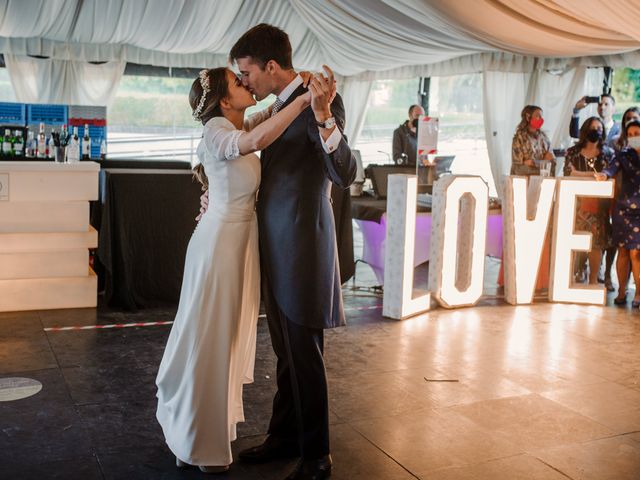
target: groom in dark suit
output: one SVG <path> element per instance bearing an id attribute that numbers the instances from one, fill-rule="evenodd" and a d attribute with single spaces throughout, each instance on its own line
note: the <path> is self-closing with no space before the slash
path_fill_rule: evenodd
<path id="1" fill-rule="evenodd" d="M 301 460 L 287 479 L 325 479 L 331 474 L 327 383 L 323 355 L 323 329 L 345 325 L 337 253 L 335 228 L 330 195 L 332 182 L 345 190 L 355 180 L 356 162 L 342 134 L 345 118 L 342 100 L 338 95 L 332 102 L 333 76 L 316 75 L 310 85 L 315 94 L 311 107 L 304 111 L 276 141 L 261 154 L 262 176 L 257 202 L 262 280 L 262 291 L 273 348 L 277 356 L 277 389 L 267 438 L 264 443 L 240 453 L 240 459 L 249 462 L 264 462 L 288 456 L 300 456 Z M 272 110 L 278 110 L 306 91 L 301 78 L 293 69 L 291 45 L 287 34 L 273 25 L 260 24 L 247 31 L 231 49 L 230 59 L 238 64 L 244 85 L 260 100 L 271 94 L 278 95 Z"/>

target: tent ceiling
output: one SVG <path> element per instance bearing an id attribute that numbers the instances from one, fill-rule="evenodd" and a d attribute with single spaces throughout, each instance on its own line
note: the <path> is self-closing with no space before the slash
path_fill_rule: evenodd
<path id="1" fill-rule="evenodd" d="M 627 53 L 640 50 L 640 11 L 635 0 L 613 0 L 604 3 L 594 0 L 236 0 L 0 0 L 0 53 L 93 61 L 121 60 L 143 64 L 180 67 L 197 67 L 225 65 L 227 52 L 241 34 L 253 25 L 264 22 L 279 26 L 289 33 L 294 50 L 294 64 L 301 68 L 317 68 L 322 63 L 328 63 L 341 75 L 351 75 L 428 65 L 465 56 L 501 52 L 540 57 L 573 57 Z"/>

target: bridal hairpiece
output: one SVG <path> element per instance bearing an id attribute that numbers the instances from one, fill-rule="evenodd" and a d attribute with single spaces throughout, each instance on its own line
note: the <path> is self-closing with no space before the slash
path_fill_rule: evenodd
<path id="1" fill-rule="evenodd" d="M 196 108 L 193 112 L 193 116 L 195 120 L 200 120 L 200 116 L 204 107 L 207 95 L 210 91 L 210 85 L 209 81 L 208 70 L 204 69 L 199 72 L 199 77 L 201 86 L 203 90 L 202 95 Z"/>

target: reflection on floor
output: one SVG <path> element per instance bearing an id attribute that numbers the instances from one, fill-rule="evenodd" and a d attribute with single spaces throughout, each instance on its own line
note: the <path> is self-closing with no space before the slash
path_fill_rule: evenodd
<path id="1" fill-rule="evenodd" d="M 484 300 L 477 308 L 448 311 L 440 308 L 402 323 L 381 318 L 381 297 L 365 290 L 353 290 L 351 282 L 344 290 L 349 326 L 327 332 L 327 367 L 329 376 L 334 479 L 354 480 L 437 479 L 640 479 L 640 311 L 613 307 L 591 307 L 542 303 L 514 308 L 493 297 Z M 0 479 L 154 479 L 207 478 L 196 471 L 178 472 L 156 421 L 154 379 L 170 326 L 56 331 L 43 330 L 52 327 L 99 325 L 173 320 L 174 310 L 158 309 L 129 313 L 102 308 L 94 309 L 0 314 L 0 377 L 28 377 L 42 382 L 42 392 L 22 400 L 0 403 Z M 264 318 L 259 325 L 256 382 L 245 389 L 246 423 L 240 425 L 233 452 L 261 441 L 267 425 L 274 388 L 275 363 Z M 282 479 L 294 463 L 281 462 L 262 466 L 233 465 L 228 479 Z M 367 266 L 358 264 L 357 286 L 374 284 Z M 417 269 L 417 283 L 426 282 L 425 269 Z M 488 268 L 495 275 L 495 260 Z"/>

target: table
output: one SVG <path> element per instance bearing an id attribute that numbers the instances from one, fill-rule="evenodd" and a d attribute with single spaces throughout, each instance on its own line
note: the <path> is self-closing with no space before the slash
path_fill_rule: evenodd
<path id="1" fill-rule="evenodd" d="M 104 270 L 102 276 L 106 300 L 109 305 L 134 310 L 140 308 L 176 304 L 179 299 L 187 245 L 196 225 L 195 217 L 199 210 L 200 185 L 192 179 L 191 171 L 187 169 L 117 169 L 104 169 L 101 173 L 101 203 L 92 211 L 92 223 L 98 226 L 100 238 L 97 257 Z M 332 201 L 336 224 L 339 260 L 342 281 L 346 282 L 354 273 L 353 236 L 349 190 L 333 189 Z"/>
<path id="2" fill-rule="evenodd" d="M 363 247 L 360 259 L 371 267 L 380 285 L 384 285 L 384 253 L 387 223 L 386 216 L 386 200 L 376 200 L 369 198 L 361 198 L 353 197 L 352 202 L 352 218 L 363 233 Z M 418 206 L 416 217 L 416 236 L 414 258 L 414 267 L 430 260 L 431 221 L 431 212 L 429 207 Z M 486 255 L 501 258 L 502 254 L 502 215 L 500 209 L 493 209 L 489 211 L 487 230 Z"/>
<path id="3" fill-rule="evenodd" d="M 97 256 L 104 269 L 104 279 L 105 295 L 108 305 L 132 310 L 178 302 L 180 292 L 187 245 L 196 225 L 195 217 L 199 209 L 200 185 L 195 182 L 189 170 L 107 169 L 101 171 L 101 198 L 102 208 L 99 216 L 99 244 Z"/>

